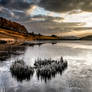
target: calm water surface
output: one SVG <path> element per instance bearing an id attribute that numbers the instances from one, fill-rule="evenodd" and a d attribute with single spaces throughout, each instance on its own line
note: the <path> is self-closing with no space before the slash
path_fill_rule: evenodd
<path id="1" fill-rule="evenodd" d="M 28 46 L 9 47 L 5 47 L 7 48 L 1 46 L 0 49 L 0 54 L 1 58 L 3 57 L 4 59 L 1 59 L 0 66 L 0 92 L 92 92 L 92 42 L 90 41 L 75 41 L 77 42 L 71 41 L 64 41 L 53 45 L 49 43 L 39 46 L 35 45 L 34 47 Z M 68 65 L 67 69 L 63 71 L 62 75 L 57 74 L 55 77 L 50 80 L 49 80 L 46 82 L 43 80 L 37 78 L 36 73 L 29 79 L 31 80 L 23 80 L 22 82 L 18 81 L 17 80 L 16 78 L 12 77 L 10 70 L 10 67 L 13 61 L 20 59 L 23 59 L 28 66 L 33 66 L 34 62 L 37 58 L 45 59 L 49 58 L 57 60 L 59 60 L 62 55 L 66 61 L 67 60 L 68 61 Z"/>

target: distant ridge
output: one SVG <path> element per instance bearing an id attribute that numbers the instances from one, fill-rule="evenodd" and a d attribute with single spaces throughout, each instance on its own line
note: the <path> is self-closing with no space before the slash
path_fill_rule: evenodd
<path id="1" fill-rule="evenodd" d="M 92 35 L 87 35 L 89 36 L 81 37 L 80 40 L 92 40 Z"/>
<path id="2" fill-rule="evenodd" d="M 78 40 L 81 39 L 75 36 L 64 36 L 59 39 L 64 40 Z"/>
<path id="3" fill-rule="evenodd" d="M 28 33 L 26 28 L 22 25 L 18 23 L 14 22 L 10 22 L 12 21 L 6 19 L 2 17 L 0 17 L 0 28 L 1 28 L 13 31 L 26 34 L 27 33 Z"/>

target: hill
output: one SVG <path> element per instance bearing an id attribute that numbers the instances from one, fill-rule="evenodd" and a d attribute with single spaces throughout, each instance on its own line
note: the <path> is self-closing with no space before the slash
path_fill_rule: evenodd
<path id="1" fill-rule="evenodd" d="M 79 40 L 79 38 L 75 36 L 64 36 L 59 39 L 63 40 Z"/>
<path id="2" fill-rule="evenodd" d="M 8 43 L 14 43 L 19 42 L 17 43 L 21 42 L 19 43 L 27 41 L 42 40 L 48 40 L 57 39 L 57 37 L 47 36 L 42 35 L 40 34 L 36 34 L 32 32 L 33 33 L 28 33 L 27 29 L 22 25 L 18 23 L 14 22 L 11 21 L 4 18 L 0 17 L 0 41 L 3 40 L 7 42 Z"/>
<path id="3" fill-rule="evenodd" d="M 23 25 L 19 24 L 20 23 L 13 22 L 4 18 L 0 17 L 0 28 L 1 28 L 13 31 L 21 33 L 26 33 L 24 34 L 28 33 L 26 29 Z"/>

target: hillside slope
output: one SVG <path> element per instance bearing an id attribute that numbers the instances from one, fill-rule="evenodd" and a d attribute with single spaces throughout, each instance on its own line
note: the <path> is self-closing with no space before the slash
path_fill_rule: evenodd
<path id="1" fill-rule="evenodd" d="M 23 25 L 20 24 L 15 22 L 11 22 L 11 21 L 4 18 L 0 17 L 0 28 L 1 28 L 13 31 L 21 33 L 26 33 L 24 34 L 28 33 L 26 29 Z"/>
<path id="2" fill-rule="evenodd" d="M 47 40 L 58 39 L 55 37 L 47 36 L 36 34 L 32 34 L 28 33 L 26 28 L 22 25 L 18 23 L 10 21 L 1 17 L 0 18 L 0 40 L 4 40 L 10 42 L 23 42 L 27 41 L 40 40 Z"/>

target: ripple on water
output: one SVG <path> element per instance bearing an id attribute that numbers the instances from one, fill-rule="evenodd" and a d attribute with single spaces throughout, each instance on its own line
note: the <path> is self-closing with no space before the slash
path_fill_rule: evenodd
<path id="1" fill-rule="evenodd" d="M 7 89 L 5 90 L 10 90 L 7 92 L 11 92 L 12 89 L 12 92 L 25 92 L 29 91 L 34 92 L 61 92 L 62 89 L 62 92 L 92 92 L 92 60 L 92 43 L 90 42 L 71 42 L 64 42 L 54 45 L 50 45 L 50 44 L 39 46 L 41 47 L 35 46 L 37 47 L 29 47 L 28 45 L 24 51 L 21 51 L 25 53 L 14 57 L 12 55 L 13 61 L 17 59 L 15 58 L 23 58 L 27 65 L 33 65 L 35 59 L 39 58 L 43 58 L 42 59 L 46 57 L 47 58 L 57 59 L 62 56 L 68 61 L 68 67 L 64 73 L 63 72 L 62 76 L 57 76 L 51 80 L 49 80 L 47 84 L 42 81 L 37 80 L 37 79 L 33 74 L 33 78 L 29 81 L 23 81 L 23 83 L 20 83 L 15 80 L 17 79 L 13 79 L 11 75 L 8 73 L 5 72 L 9 72 L 9 68 L 11 64 L 11 61 L 9 64 L 8 60 L 4 61 L 8 63 L 4 63 L 3 61 L 1 66 L 0 64 L 0 86 L 1 84 L 0 88 L 2 88 L 2 89 L 6 87 L 4 84 L 4 83 L 7 84 Z M 5 77 L 2 75 L 6 73 Z M 6 80 L 6 81 L 3 80 L 7 79 Z M 7 77 L 8 75 L 8 79 Z M 2 92 L 4 92 L 3 90 Z"/>

